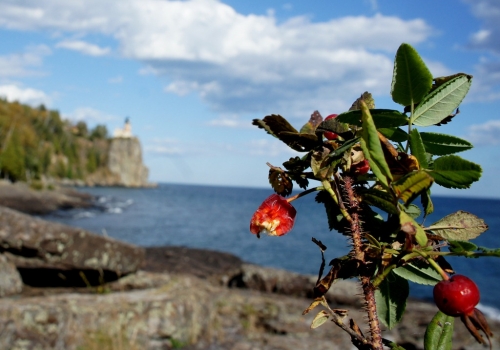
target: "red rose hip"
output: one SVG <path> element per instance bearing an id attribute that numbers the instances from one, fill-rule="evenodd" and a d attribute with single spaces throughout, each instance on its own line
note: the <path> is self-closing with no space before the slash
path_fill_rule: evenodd
<path id="1" fill-rule="evenodd" d="M 329 140 L 334 140 L 338 138 L 338 136 L 336 133 L 328 131 L 326 131 L 325 133 L 324 131 L 324 136 Z M 325 118 L 325 122 L 327 120 L 336 118 L 339 115 L 337 114 L 331 114 Z"/>
<path id="2" fill-rule="evenodd" d="M 435 302 L 440 311 L 450 316 L 455 316 L 472 315 L 475 307 L 479 302 L 480 298 L 480 293 L 478 287 L 472 280 L 465 276 L 461 275 L 454 275 L 447 280 L 444 280 L 435 285 L 433 292 Z"/>
<path id="3" fill-rule="evenodd" d="M 369 161 L 366 159 L 365 159 L 361 161 L 353 164 L 351 166 L 351 172 L 356 175 L 362 175 L 366 174 L 370 170 Z"/>
<path id="4" fill-rule="evenodd" d="M 256 234 L 259 239 L 262 232 L 272 236 L 281 236 L 289 232 L 293 227 L 296 214 L 296 210 L 285 198 L 275 194 L 273 194 L 266 199 L 259 207 L 253 215 L 250 224 L 250 229 L 251 233 Z"/>

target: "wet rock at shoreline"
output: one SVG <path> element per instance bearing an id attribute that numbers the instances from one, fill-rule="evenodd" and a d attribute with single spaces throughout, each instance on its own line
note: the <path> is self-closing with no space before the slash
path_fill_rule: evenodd
<path id="1" fill-rule="evenodd" d="M 0 250 L 17 268 L 21 274 L 25 284 L 40 286 L 77 286 L 94 285 L 107 281 L 114 280 L 121 276 L 134 272 L 140 267 L 144 258 L 144 249 L 107 237 L 97 235 L 84 230 L 35 218 L 7 208 L 0 207 Z"/>
<path id="2" fill-rule="evenodd" d="M 20 182 L 14 183 L 3 180 L 0 183 L 0 206 L 7 207 L 24 213 L 41 215 L 46 214 L 59 209 L 82 208 L 86 208 L 93 205 L 91 195 L 77 191 L 71 188 L 62 187 L 58 187 L 52 190 L 47 189 L 38 191 L 32 189 L 25 183 Z"/>

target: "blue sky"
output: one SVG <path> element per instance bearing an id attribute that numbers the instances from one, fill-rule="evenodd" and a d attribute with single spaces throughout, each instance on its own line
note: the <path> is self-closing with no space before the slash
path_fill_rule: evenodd
<path id="1" fill-rule="evenodd" d="M 410 43 L 418 50 L 435 76 L 464 72 L 474 75 L 473 87 L 461 107 L 461 113 L 452 123 L 432 131 L 455 134 L 473 142 L 477 148 L 460 155 L 483 165 L 483 179 L 468 190 L 447 191 L 434 186 L 434 193 L 467 196 L 500 197 L 500 186 L 496 186 L 500 167 L 498 160 L 500 123 L 500 4 L 497 0 L 345 1 L 244 1 L 188 0 L 184 1 L 150 0 L 0 0 L 0 95 L 34 105 L 44 104 L 72 120 L 85 120 L 89 125 L 106 124 L 110 131 L 122 126 L 125 117 L 130 117 L 134 133 L 142 141 L 144 160 L 150 171 L 150 180 L 159 182 L 268 187 L 266 161 L 278 166 L 296 153 L 251 124 L 251 120 L 273 113 L 283 115 L 298 129 L 316 109 L 324 116 L 345 111 L 363 91 L 372 91 L 378 108 L 400 108 L 392 102 L 389 96 L 393 57 L 401 42 Z"/>

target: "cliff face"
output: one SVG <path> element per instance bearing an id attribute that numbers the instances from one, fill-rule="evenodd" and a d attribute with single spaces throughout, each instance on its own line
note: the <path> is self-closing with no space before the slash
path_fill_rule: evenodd
<path id="1" fill-rule="evenodd" d="M 149 170 L 143 163 L 141 145 L 137 137 L 129 137 L 127 138 L 115 138 L 111 139 L 109 147 L 107 168 L 116 178 L 115 186 L 138 187 L 142 187 L 151 186 L 148 182 L 148 176 Z"/>

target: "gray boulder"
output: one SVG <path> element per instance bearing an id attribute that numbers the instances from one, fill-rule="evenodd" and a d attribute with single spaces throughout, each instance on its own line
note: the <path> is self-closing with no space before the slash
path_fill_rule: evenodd
<path id="1" fill-rule="evenodd" d="M 23 285 L 21 277 L 19 273 L 14 264 L 8 261 L 8 260 L 4 255 L 0 254 L 0 297 L 10 296 L 22 292 Z"/>
<path id="2" fill-rule="evenodd" d="M 81 229 L 47 221 L 29 216 L 4 207 L 0 207 L 0 249 L 19 270 L 26 284 L 35 285 L 71 285 L 75 284 L 93 285 L 105 282 L 136 271 L 142 263 L 144 258 L 144 249 L 108 237 L 100 236 Z M 44 270 L 42 274 L 40 269 Z"/>

